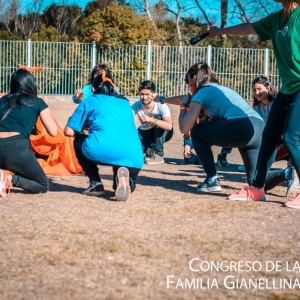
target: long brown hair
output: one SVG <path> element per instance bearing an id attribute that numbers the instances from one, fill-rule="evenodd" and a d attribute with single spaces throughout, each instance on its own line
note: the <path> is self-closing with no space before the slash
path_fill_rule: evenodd
<path id="1" fill-rule="evenodd" d="M 272 102 L 278 93 L 277 89 L 273 86 L 273 84 L 269 81 L 267 77 L 263 75 L 260 75 L 254 79 L 252 83 L 252 88 L 257 83 L 264 85 L 267 89 L 269 86 L 269 89 L 267 97 L 269 102 Z M 259 105 L 258 104 L 259 102 L 255 96 L 254 93 L 252 93 L 253 97 L 253 106 Z"/>
<path id="2" fill-rule="evenodd" d="M 208 65 L 204 62 L 200 62 L 193 65 L 187 72 L 185 78 L 185 82 L 188 84 L 189 81 L 193 79 L 194 76 L 196 76 L 196 85 L 197 89 L 198 89 L 205 84 L 210 82 L 219 84 L 219 80 L 217 78 L 215 74 Z"/>
<path id="3" fill-rule="evenodd" d="M 283 5 L 283 22 L 280 27 L 282 31 L 284 27 L 285 27 L 289 20 L 290 16 L 290 14 L 293 10 L 294 3 L 295 4 L 300 5 L 300 0 L 285 0 L 285 3 Z"/>

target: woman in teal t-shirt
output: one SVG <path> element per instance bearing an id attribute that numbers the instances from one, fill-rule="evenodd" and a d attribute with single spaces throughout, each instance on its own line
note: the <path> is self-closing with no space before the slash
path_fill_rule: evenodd
<path id="1" fill-rule="evenodd" d="M 76 136 L 74 142 L 74 148 L 79 162 L 88 177 L 90 181 L 90 185 L 83 193 L 92 196 L 100 196 L 105 193 L 98 170 L 98 165 L 111 165 L 113 168 L 114 181 L 113 186 L 116 192 L 116 200 L 127 200 L 130 194 L 135 188 L 135 182 L 144 161 L 144 157 L 140 140 L 135 126 L 133 113 L 128 100 L 114 92 L 114 85 L 110 76 L 104 71 L 93 80 L 93 88 L 94 94 L 80 103 L 69 120 L 65 129 L 66 136 Z M 83 126 L 87 126 L 89 131 L 89 135 L 79 134 L 82 130 Z"/>
<path id="2" fill-rule="evenodd" d="M 295 1 L 287 0 L 277 0 L 283 5 L 283 9 L 271 14 L 264 18 L 254 23 L 245 23 L 230 27 L 220 29 L 214 26 L 207 29 L 209 39 L 222 34 L 237 35 L 242 35 L 257 34 L 263 41 L 268 40 L 272 41 L 280 78 L 282 81 L 282 86 L 273 103 L 263 134 L 262 144 L 259 153 L 257 165 L 257 171 L 252 186 L 244 188 L 239 192 L 230 196 L 229 200 L 250 200 L 259 201 L 265 197 L 264 187 L 266 176 L 268 170 L 267 165 L 270 158 L 274 152 L 281 136 L 283 133 L 283 140 L 299 177 L 300 173 L 300 125 L 299 121 L 300 101 L 300 46 L 299 42 L 300 26 L 300 0 Z M 300 209 L 300 193 L 297 193 L 291 200 L 285 203 L 287 207 Z"/>

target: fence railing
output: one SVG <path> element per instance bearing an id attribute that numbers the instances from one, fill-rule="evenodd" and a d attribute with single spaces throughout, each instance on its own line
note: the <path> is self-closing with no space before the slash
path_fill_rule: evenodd
<path id="1" fill-rule="evenodd" d="M 251 83 L 254 77 L 260 74 L 268 75 L 271 80 L 278 88 L 280 84 L 273 51 L 268 49 L 244 49 L 201 47 L 177 47 L 152 45 L 150 40 L 147 45 L 124 45 L 119 48 L 114 48 L 107 46 L 100 47 L 95 44 L 47 42 L 37 42 L 29 41 L 0 41 L 0 78 L 1 82 L 0 93 L 5 93 L 9 91 L 9 82 L 11 74 L 16 70 L 19 64 L 30 66 L 38 66 L 43 68 L 43 72 L 34 74 L 37 80 L 40 94 L 68 95 L 73 94 L 74 90 L 86 84 L 91 69 L 98 63 L 108 63 L 116 84 L 120 87 L 121 93 L 127 96 L 137 96 L 137 86 L 142 80 L 150 79 L 156 83 L 158 94 L 168 96 L 182 94 L 187 92 L 187 87 L 184 81 L 185 74 L 189 67 L 197 62 L 206 61 L 216 73 L 221 83 L 235 90 L 247 99 L 252 98 Z"/>

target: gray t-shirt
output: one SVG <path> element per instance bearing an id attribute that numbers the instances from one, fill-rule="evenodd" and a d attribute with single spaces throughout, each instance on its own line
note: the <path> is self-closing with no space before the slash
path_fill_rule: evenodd
<path id="1" fill-rule="evenodd" d="M 265 106 L 262 102 L 259 102 L 257 105 L 253 106 L 253 109 L 262 117 L 265 122 L 267 122 L 268 117 L 270 112 L 270 110 L 272 106 L 273 102 L 272 102 Z"/>
<path id="2" fill-rule="evenodd" d="M 162 120 L 165 117 L 170 117 L 171 115 L 169 107 L 165 104 L 155 102 L 154 105 L 153 110 L 150 112 L 145 109 L 141 100 L 139 100 L 132 104 L 131 107 L 135 114 L 138 114 L 138 116 L 146 115 L 152 117 L 161 116 Z M 144 130 L 148 130 L 154 127 L 156 125 L 151 122 L 143 122 L 139 127 L 139 129 Z"/>
<path id="3" fill-rule="evenodd" d="M 260 119 L 262 119 L 256 111 L 251 108 L 248 104 L 238 93 L 227 87 L 214 83 L 210 83 L 201 87 L 193 97 L 191 101 L 194 102 L 198 102 L 202 107 L 210 118 L 225 119 L 235 119 L 249 117 L 254 117 Z"/>

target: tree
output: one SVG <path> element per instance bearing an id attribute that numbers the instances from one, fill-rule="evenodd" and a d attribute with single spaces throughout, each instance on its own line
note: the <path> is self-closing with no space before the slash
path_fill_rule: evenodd
<path id="1" fill-rule="evenodd" d="M 60 5 L 52 4 L 44 11 L 43 16 L 44 24 L 47 26 L 52 26 L 56 28 L 58 36 L 61 37 L 64 35 L 71 35 L 72 32 L 79 19 L 82 17 L 82 11 L 80 7 L 76 5 Z"/>
<path id="2" fill-rule="evenodd" d="M 159 41 L 159 37 L 156 36 L 152 29 L 150 21 L 144 17 L 138 17 L 134 11 L 128 6 L 120 6 L 119 4 L 112 2 L 103 11 L 97 10 L 82 21 L 79 27 L 79 35 L 82 40 L 86 42 L 91 42 L 95 41 L 99 44 L 104 45 L 118 46 L 122 44 L 146 44 L 148 39 L 155 41 L 153 42 Z"/>
<path id="3" fill-rule="evenodd" d="M 27 2 L 27 6 L 22 9 L 22 14 L 18 14 L 18 19 L 17 26 L 20 33 L 23 39 L 26 39 L 31 38 L 32 34 L 38 31 L 42 23 L 41 20 L 41 15 L 44 3 L 43 1 L 37 0 L 32 0 L 31 2 Z"/>
<path id="4" fill-rule="evenodd" d="M 229 14 L 231 15 L 230 19 L 233 20 L 237 20 L 244 23 L 249 22 L 253 22 L 279 9 L 280 9 L 280 4 L 276 3 L 272 0 L 265 0 L 264 2 L 260 0 L 234 0 L 232 5 L 229 9 Z"/>
<path id="5" fill-rule="evenodd" d="M 86 17 L 89 16 L 98 9 L 103 10 L 111 3 L 114 2 L 122 6 L 126 5 L 126 0 L 95 0 L 91 2 L 90 2 L 87 4 L 85 9 L 84 14 Z"/>
<path id="6" fill-rule="evenodd" d="M 180 26 L 182 15 L 183 10 L 187 7 L 186 6 L 185 4 L 184 6 L 181 0 L 176 0 L 176 5 L 174 5 L 174 2 L 164 2 L 164 9 L 174 15 L 177 32 L 178 39 L 179 43 L 179 46 L 182 47 L 182 41 L 181 30 Z"/>
<path id="7" fill-rule="evenodd" d="M 206 12 L 202 5 L 201 5 L 199 0 L 194 0 L 195 3 L 197 7 L 200 11 L 204 17 L 206 22 L 210 27 L 211 25 L 212 27 L 213 23 L 211 19 Z M 224 0 L 220 0 L 222 1 Z"/>
<path id="8" fill-rule="evenodd" d="M 0 18 L 1 22 L 10 35 L 12 35 L 17 32 L 17 25 L 16 27 L 18 12 L 20 9 L 20 1 L 18 0 L 0 0 Z"/>

